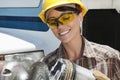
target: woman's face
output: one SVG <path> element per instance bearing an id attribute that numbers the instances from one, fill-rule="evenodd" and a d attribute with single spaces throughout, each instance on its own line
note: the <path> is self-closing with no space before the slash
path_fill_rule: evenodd
<path id="1" fill-rule="evenodd" d="M 82 18 L 82 13 L 79 13 L 78 15 L 74 13 L 73 17 L 74 15 L 74 19 L 66 24 L 62 24 L 58 23 L 57 28 L 51 29 L 55 36 L 63 43 L 68 43 L 68 42 L 73 40 L 78 36 L 80 36 L 80 25 L 82 21 L 83 17 Z M 70 11 L 61 12 L 53 9 L 51 10 L 50 10 L 48 14 L 47 19 L 51 19 L 52 18 L 53 19 L 60 18 L 62 14 L 70 12 Z"/>

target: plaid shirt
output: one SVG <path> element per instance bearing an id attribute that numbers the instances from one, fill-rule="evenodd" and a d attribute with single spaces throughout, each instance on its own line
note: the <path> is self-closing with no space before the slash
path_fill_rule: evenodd
<path id="1" fill-rule="evenodd" d="M 89 41 L 84 38 L 83 41 L 81 52 L 82 55 L 78 56 L 80 57 L 74 61 L 73 62 L 88 69 L 95 69 L 100 71 L 106 75 L 112 80 L 120 80 L 120 52 L 108 46 L 104 45 L 102 45 L 95 43 Z M 58 49 L 57 49 L 53 52 L 49 54 L 45 57 L 44 61 L 49 67 L 49 69 L 53 66 L 58 58 L 62 58 L 67 59 L 66 51 L 65 50 L 62 44 L 61 44 Z"/>

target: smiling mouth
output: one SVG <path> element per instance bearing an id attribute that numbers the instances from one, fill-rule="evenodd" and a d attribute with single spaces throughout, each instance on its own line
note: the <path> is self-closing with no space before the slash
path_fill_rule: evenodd
<path id="1" fill-rule="evenodd" d="M 59 33 L 60 36 L 63 36 L 70 32 L 70 28 L 69 30 Z"/>

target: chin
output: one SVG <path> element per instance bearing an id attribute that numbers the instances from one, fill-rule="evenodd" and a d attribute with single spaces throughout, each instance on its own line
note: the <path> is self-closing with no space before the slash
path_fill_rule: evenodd
<path id="1" fill-rule="evenodd" d="M 70 41 L 69 39 L 65 40 L 61 40 L 61 42 L 66 44 L 67 43 L 71 42 Z"/>

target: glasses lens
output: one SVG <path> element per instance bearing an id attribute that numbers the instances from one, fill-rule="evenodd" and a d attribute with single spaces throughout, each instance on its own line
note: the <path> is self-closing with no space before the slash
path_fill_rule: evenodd
<path id="1" fill-rule="evenodd" d="M 48 26 L 52 29 L 53 29 L 57 28 L 59 23 L 63 25 L 65 25 L 72 21 L 73 21 L 74 17 L 74 13 L 70 12 L 71 13 L 64 13 L 58 18 L 52 18 L 54 19 L 51 18 L 47 20 Z"/>
<path id="2" fill-rule="evenodd" d="M 47 22 L 50 28 L 52 29 L 57 28 L 57 23 L 55 19 L 49 19 Z"/>
<path id="3" fill-rule="evenodd" d="M 69 22 L 73 21 L 74 17 L 74 13 L 66 13 L 59 18 L 59 22 L 60 22 L 64 25 L 68 24 Z"/>

